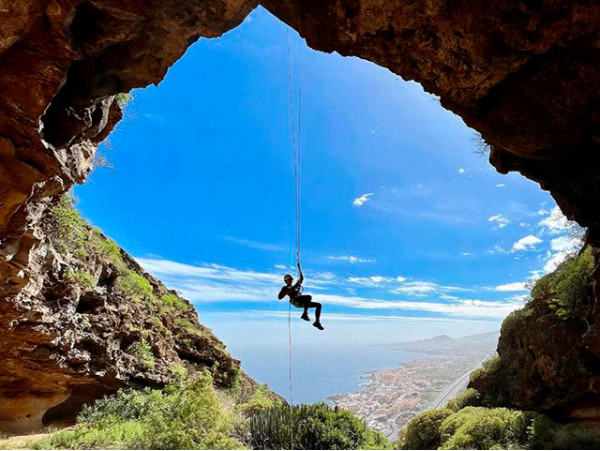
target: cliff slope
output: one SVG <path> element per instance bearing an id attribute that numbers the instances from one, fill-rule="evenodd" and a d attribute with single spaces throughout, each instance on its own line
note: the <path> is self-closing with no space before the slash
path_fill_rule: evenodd
<path id="1" fill-rule="evenodd" d="M 230 356 L 223 343 L 199 322 L 194 307 L 143 270 L 133 259 L 97 229 L 89 226 L 82 220 L 66 196 L 39 222 L 44 238 L 39 246 L 38 258 L 32 265 L 37 278 L 14 302 L 1 304 L 0 322 L 5 333 L 0 345 L 0 430 L 14 432 L 33 430 L 56 420 L 72 420 L 83 405 L 126 386 L 163 387 L 183 365 L 209 369 L 217 387 L 229 387 L 240 377 L 239 362 Z"/>

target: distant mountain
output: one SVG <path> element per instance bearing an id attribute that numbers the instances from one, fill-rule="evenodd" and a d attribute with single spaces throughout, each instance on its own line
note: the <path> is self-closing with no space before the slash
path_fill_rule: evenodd
<path id="1" fill-rule="evenodd" d="M 493 353 L 496 349 L 499 336 L 499 331 L 478 334 L 457 338 L 453 338 L 446 335 L 441 335 L 430 338 L 407 342 L 403 342 L 385 345 L 383 346 L 388 349 L 401 350 L 412 352 L 446 356 L 461 355 L 470 355 L 483 356 Z"/>

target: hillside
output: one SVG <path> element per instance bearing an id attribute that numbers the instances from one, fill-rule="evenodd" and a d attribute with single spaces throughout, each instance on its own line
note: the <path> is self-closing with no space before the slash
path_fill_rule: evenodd
<path id="1" fill-rule="evenodd" d="M 0 342 L 0 354 L 3 364 L 0 370 L 1 403 L 0 430 L 7 432 L 26 432 L 60 421 L 72 422 L 83 405 L 123 387 L 163 387 L 184 367 L 209 371 L 217 388 L 229 388 L 243 380 L 244 384 L 256 385 L 240 371 L 240 363 L 227 352 L 223 343 L 198 321 L 198 316 L 192 305 L 146 272 L 126 253 L 97 229 L 89 226 L 80 217 L 68 197 L 64 196 L 41 221 L 39 233 L 43 238 L 35 265 L 36 282 L 29 285 L 13 303 L 2 305 L 2 323 L 10 333 Z"/>
<path id="2" fill-rule="evenodd" d="M 480 356 L 483 357 L 488 355 L 495 349 L 499 335 L 499 331 L 490 332 L 466 336 L 455 339 L 446 335 L 441 335 L 430 338 L 407 342 L 396 343 L 385 346 L 386 348 L 391 349 L 408 351 L 418 353 L 437 355 L 449 355 L 449 356 L 466 354 L 476 357 Z"/>

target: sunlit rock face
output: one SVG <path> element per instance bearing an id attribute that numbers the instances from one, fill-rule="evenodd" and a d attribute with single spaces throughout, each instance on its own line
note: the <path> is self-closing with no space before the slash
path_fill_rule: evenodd
<path id="1" fill-rule="evenodd" d="M 0 402 L 0 429 L 9 423 L 15 429 L 33 429 L 49 411 L 50 417 L 71 414 L 85 397 L 94 398 L 134 378 L 125 366 L 118 379 L 107 368 L 115 368 L 116 354 L 107 353 L 102 367 L 71 365 L 84 350 L 77 334 L 69 320 L 49 328 L 51 315 L 63 318 L 78 301 L 72 297 L 64 304 L 53 304 L 50 273 L 61 263 L 46 239 L 44 219 L 62 192 L 84 181 L 91 168 L 96 146 L 122 117 L 113 95 L 161 81 L 167 70 L 199 36 L 215 37 L 238 25 L 256 4 L 256 0 L 153 0 L 40 0 L 20 1 L 0 0 L 0 326 L 4 332 L 0 338 Z M 590 228 L 589 240 L 599 245 L 600 131 L 600 3 L 585 1 L 494 1 L 264 0 L 261 4 L 300 32 L 314 49 L 359 56 L 387 68 L 402 77 L 420 82 L 426 90 L 441 97 L 441 103 L 478 131 L 492 147 L 490 161 L 501 172 L 517 170 L 551 192 L 567 216 Z M 55 343 L 73 343 L 64 359 Z"/>

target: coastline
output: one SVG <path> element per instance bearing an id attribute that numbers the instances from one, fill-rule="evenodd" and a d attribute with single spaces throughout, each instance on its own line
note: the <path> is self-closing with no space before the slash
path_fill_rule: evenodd
<path id="1" fill-rule="evenodd" d="M 466 356 L 433 356 L 409 361 L 394 369 L 373 371 L 364 373 L 365 382 L 360 384 L 359 390 L 355 392 L 338 394 L 328 397 L 327 401 L 331 404 L 355 413 L 366 421 L 369 427 L 375 428 L 392 440 L 396 439 L 400 431 L 413 416 L 429 408 L 449 386 L 454 388 L 453 393 L 458 394 L 461 390 L 456 381 L 469 381 L 465 376 L 481 364 L 481 356 Z"/>

